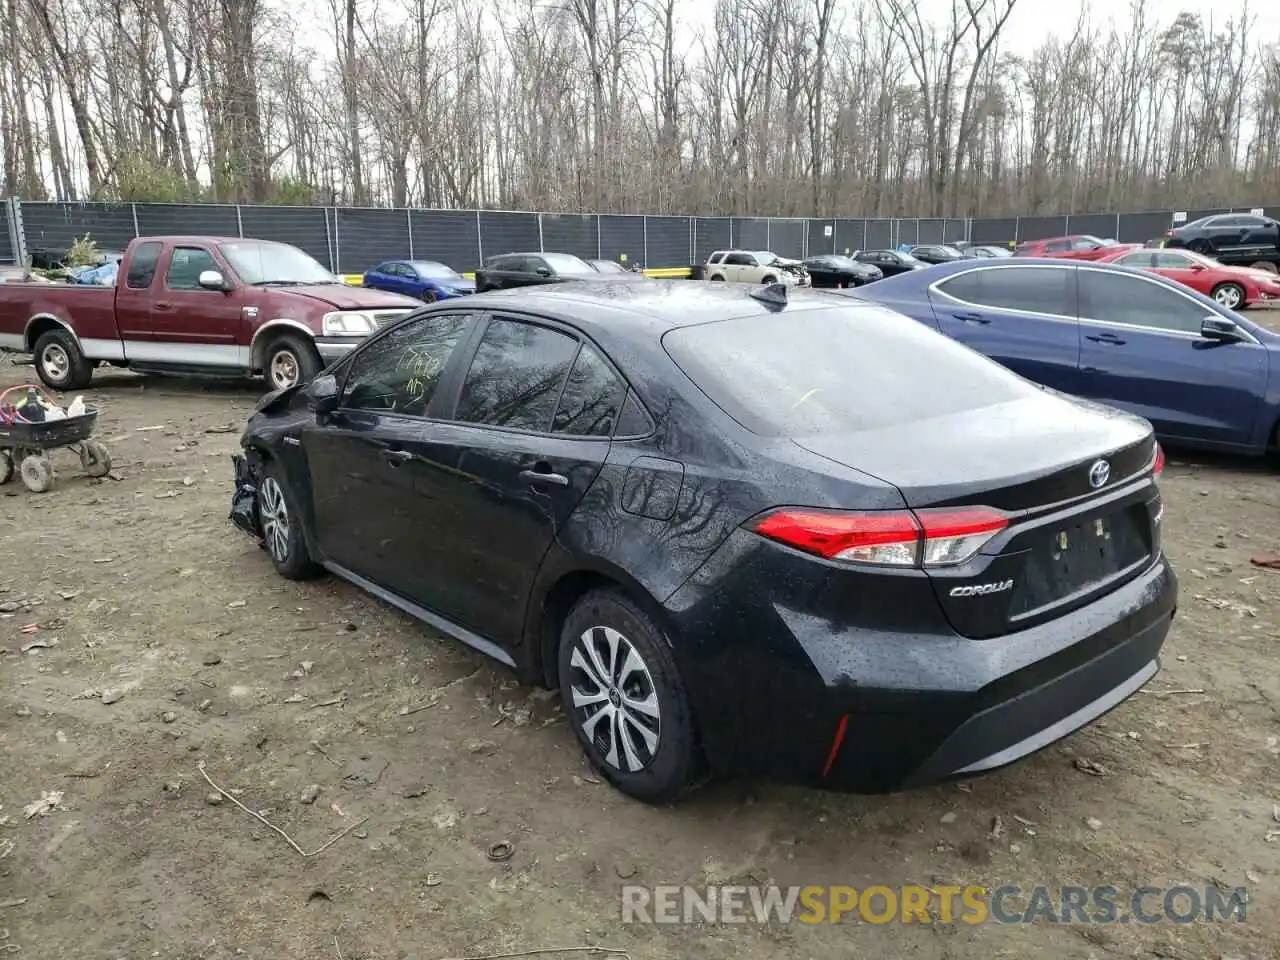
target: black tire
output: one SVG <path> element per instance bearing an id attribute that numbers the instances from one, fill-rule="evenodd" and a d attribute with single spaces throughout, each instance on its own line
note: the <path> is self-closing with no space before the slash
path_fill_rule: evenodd
<path id="1" fill-rule="evenodd" d="M 1193 252 L 1208 256 L 1212 254 L 1212 248 L 1208 241 L 1201 239 L 1197 239 L 1190 242 L 1187 248 Z"/>
<path id="2" fill-rule="evenodd" d="M 299 337 L 285 334 L 271 341 L 267 347 L 263 369 L 264 375 L 271 389 L 280 389 L 313 379 L 323 368 L 323 364 L 313 344 L 306 342 Z M 291 376 L 286 375 L 288 371 L 293 371 Z"/>
<path id="3" fill-rule="evenodd" d="M 1244 287 L 1236 283 L 1228 282 L 1219 284 L 1212 289 L 1211 296 L 1216 302 L 1230 310 L 1236 310 L 1243 309 L 1246 305 L 1246 292 Z"/>
<path id="4" fill-rule="evenodd" d="M 725 277 L 722 275 L 712 275 L 709 279 L 710 282 L 725 282 Z"/>
<path id="5" fill-rule="evenodd" d="M 8 484 L 13 478 L 15 473 L 13 457 L 8 450 L 0 450 L 0 485 Z"/>
<path id="6" fill-rule="evenodd" d="M 36 341 L 33 352 L 34 362 L 38 376 L 50 388 L 63 392 L 87 388 L 91 381 L 93 367 L 82 353 L 74 337 L 61 327 L 44 332 Z"/>
<path id="7" fill-rule="evenodd" d="M 1270 261 L 1259 261 L 1252 264 L 1252 268 L 1262 270 L 1274 274 L 1280 273 L 1280 268 L 1277 264 Z"/>
<path id="8" fill-rule="evenodd" d="M 584 595 L 573 607 L 563 624 L 557 656 L 560 690 L 568 721 L 593 767 L 618 790 L 645 803 L 658 804 L 671 801 L 696 783 L 701 767 L 695 720 L 664 630 L 627 595 L 615 590 L 597 590 Z M 638 656 L 642 670 L 613 677 L 605 686 L 590 679 L 597 674 L 582 668 L 587 643 L 608 645 L 610 630 Z M 573 707 L 575 685 L 579 690 L 604 695 L 605 699 L 581 708 Z M 623 714 L 624 706 L 645 701 L 651 693 L 657 705 L 657 723 L 646 711 L 633 709 Z M 589 735 L 586 727 L 596 703 L 600 704 L 598 721 Z M 624 726 L 630 732 L 619 751 L 618 730 Z M 620 655 L 614 659 L 619 671 L 624 658 Z M 621 715 L 638 719 L 627 721 L 616 719 Z M 645 737 L 644 730 L 655 737 L 652 742 Z"/>
<path id="9" fill-rule="evenodd" d="M 306 580 L 318 575 L 323 571 L 311 558 L 302 531 L 302 516 L 280 466 L 275 461 L 268 461 L 259 484 L 257 501 L 258 519 L 264 536 L 263 544 L 277 573 L 288 580 Z M 279 529 L 282 516 L 284 524 L 283 532 Z"/>
<path id="10" fill-rule="evenodd" d="M 767 275 L 761 279 L 761 284 L 772 284 L 778 282 L 777 277 L 772 275 Z"/>
<path id="11" fill-rule="evenodd" d="M 437 302 L 438 298 L 438 294 L 433 290 L 424 290 L 422 293 L 420 298 L 423 302 L 428 304 Z"/>

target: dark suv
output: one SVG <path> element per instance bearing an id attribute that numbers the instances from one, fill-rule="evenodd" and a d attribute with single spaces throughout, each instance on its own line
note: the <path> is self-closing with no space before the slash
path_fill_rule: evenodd
<path id="1" fill-rule="evenodd" d="M 495 256 L 489 259 L 483 267 L 475 272 L 476 292 L 558 282 L 568 280 L 599 279 L 600 273 L 586 261 L 572 254 L 552 252 L 512 253 Z"/>

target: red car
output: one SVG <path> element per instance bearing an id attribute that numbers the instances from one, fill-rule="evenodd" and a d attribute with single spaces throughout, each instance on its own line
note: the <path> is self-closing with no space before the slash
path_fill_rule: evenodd
<path id="1" fill-rule="evenodd" d="M 1073 235 L 1061 237 L 1029 241 L 1017 244 L 1013 255 L 1021 257 L 1038 257 L 1063 258 L 1081 260 L 1100 260 L 1117 251 L 1134 249 L 1140 246 L 1135 244 L 1119 244 L 1089 235 Z"/>
<path id="2" fill-rule="evenodd" d="M 1227 309 L 1238 310 L 1253 304 L 1280 301 L 1280 276 L 1261 269 L 1224 265 L 1206 256 L 1186 250 L 1144 248 L 1134 251 L 1121 251 L 1102 258 L 1101 262 L 1148 270 L 1177 281 L 1212 298 Z"/>

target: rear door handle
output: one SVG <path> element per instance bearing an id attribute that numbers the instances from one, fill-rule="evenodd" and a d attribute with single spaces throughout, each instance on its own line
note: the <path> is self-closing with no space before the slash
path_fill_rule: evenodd
<path id="1" fill-rule="evenodd" d="M 978 313 L 969 312 L 965 313 L 957 312 L 952 314 L 954 318 L 966 322 L 981 324 L 989 324 L 990 320 Z"/>
<path id="2" fill-rule="evenodd" d="M 1109 344 L 1110 345 L 1123 345 L 1126 341 L 1114 334 L 1107 333 L 1095 335 L 1087 335 L 1087 339 L 1093 342 Z"/>
<path id="3" fill-rule="evenodd" d="M 392 467 L 396 467 L 413 459 L 414 455 L 410 452 L 405 450 L 388 448 L 382 448 L 381 453 L 384 460 Z"/>
<path id="4" fill-rule="evenodd" d="M 552 472 L 548 465 L 538 464 L 532 469 L 522 470 L 519 474 L 519 478 L 526 483 L 566 487 L 570 484 L 567 476 Z"/>

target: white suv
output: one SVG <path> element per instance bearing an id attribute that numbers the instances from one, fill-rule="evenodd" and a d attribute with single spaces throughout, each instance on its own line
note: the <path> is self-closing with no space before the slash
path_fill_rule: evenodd
<path id="1" fill-rule="evenodd" d="M 804 285 L 808 283 L 807 273 L 800 262 L 781 258 L 772 252 L 762 251 L 729 250 L 712 252 L 704 269 L 706 280 L 769 284 L 780 282 L 785 284 Z"/>

